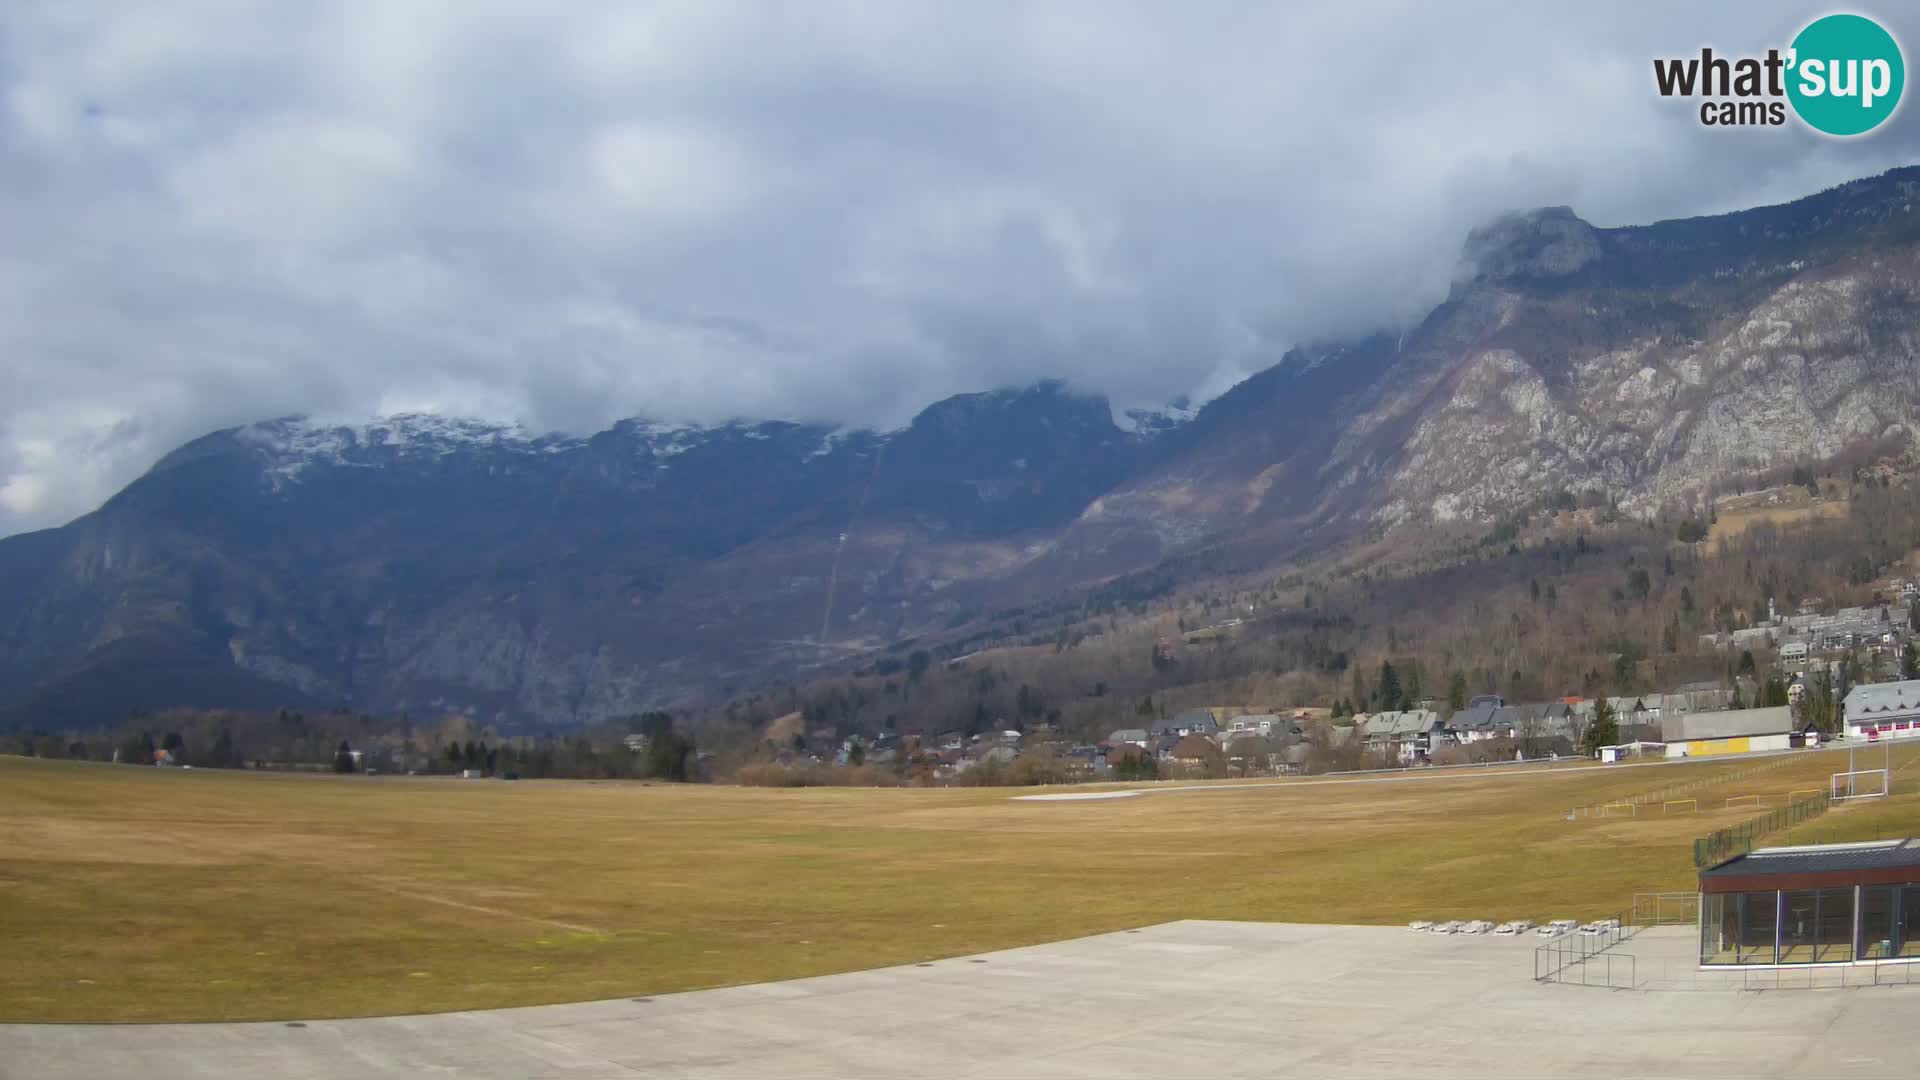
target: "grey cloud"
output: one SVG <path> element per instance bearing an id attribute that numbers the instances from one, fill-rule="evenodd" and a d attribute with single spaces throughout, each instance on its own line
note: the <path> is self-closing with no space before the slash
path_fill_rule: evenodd
<path id="1" fill-rule="evenodd" d="M 753 414 L 889 426 L 944 394 L 1059 375 L 1129 406 L 1216 392 L 1301 342 L 1408 323 L 1446 293 L 1467 228 L 1507 210 L 1565 203 L 1596 224 L 1632 223 L 1782 200 L 1913 160 L 1920 120 L 1906 107 L 1887 131 L 1846 143 L 1791 130 L 1712 132 L 1652 91 L 1651 57 L 1781 44 L 1814 10 L 1787 3 L 1619 6 L 1372 4 L 730 4 L 172 5 L 157 7 L 14 6 L 0 13 L 0 533 L 55 523 L 87 510 L 174 444 L 212 428 L 292 412 L 346 415 L 433 408 L 582 431 L 630 414 L 699 422 Z M 1920 18 L 1889 15 L 1897 34 L 1920 42 Z"/>

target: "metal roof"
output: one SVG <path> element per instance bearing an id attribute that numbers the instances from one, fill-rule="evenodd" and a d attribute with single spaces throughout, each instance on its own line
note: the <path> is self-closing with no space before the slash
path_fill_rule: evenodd
<path id="1" fill-rule="evenodd" d="M 1855 872 L 1907 868 L 1920 872 L 1920 840 L 1906 839 L 1873 842 L 1759 849 L 1702 871 L 1702 879 L 1721 877 L 1744 877 Z"/>
<path id="2" fill-rule="evenodd" d="M 1494 710 L 1489 722 L 1491 727 L 1519 727 L 1532 720 L 1535 716 L 1534 707 L 1529 705 L 1507 705 Z"/>
<path id="3" fill-rule="evenodd" d="M 1411 735 L 1429 731 L 1442 723 L 1438 713 L 1425 709 L 1413 709 L 1404 711 L 1387 711 L 1374 714 L 1366 723 L 1364 730 L 1367 736 Z"/>
<path id="4" fill-rule="evenodd" d="M 1451 727 L 1459 731 L 1488 729 L 1492 726 L 1493 716 L 1500 706 L 1489 704 L 1483 704 L 1469 707 L 1455 712 L 1449 722 Z"/>
<path id="5" fill-rule="evenodd" d="M 1794 729 L 1791 706 L 1775 706 L 1763 708 L 1696 712 L 1674 716 L 1663 716 L 1660 725 L 1663 738 L 1668 743 L 1701 740 L 1720 739 L 1789 733 Z"/>
<path id="6" fill-rule="evenodd" d="M 1883 715 L 1913 715 L 1920 712 L 1920 679 L 1884 683 L 1859 685 L 1852 688 L 1843 701 L 1843 715 L 1850 720 L 1868 720 Z"/>

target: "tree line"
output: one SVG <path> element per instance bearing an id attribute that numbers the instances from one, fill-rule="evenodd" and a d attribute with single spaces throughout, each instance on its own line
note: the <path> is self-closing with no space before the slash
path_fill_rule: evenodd
<path id="1" fill-rule="evenodd" d="M 0 751 L 35 757 L 208 768 L 391 774 L 458 775 L 469 772 L 506 778 L 649 779 L 683 782 L 706 777 L 696 738 L 666 711 L 645 712 L 577 732 L 501 735 L 457 715 L 418 725 L 406 716 L 382 719 L 364 713 L 326 712 L 310 714 L 293 708 L 269 712 L 174 709 L 131 714 L 118 724 L 99 730 L 55 732 L 29 730 L 0 738 Z"/>

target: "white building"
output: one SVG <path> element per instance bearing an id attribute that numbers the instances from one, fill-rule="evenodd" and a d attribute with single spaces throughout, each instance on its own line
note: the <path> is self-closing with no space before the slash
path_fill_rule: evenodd
<path id="1" fill-rule="evenodd" d="M 1384 750 L 1391 748 L 1402 763 L 1410 763 L 1427 757 L 1446 741 L 1444 720 L 1437 713 L 1427 708 L 1377 713 L 1368 718 L 1361 730 L 1369 749 Z"/>
<path id="2" fill-rule="evenodd" d="M 1877 741 L 1883 738 L 1902 738 L 1920 736 L 1920 679 L 1854 686 L 1842 701 L 1843 731 L 1846 737 Z"/>

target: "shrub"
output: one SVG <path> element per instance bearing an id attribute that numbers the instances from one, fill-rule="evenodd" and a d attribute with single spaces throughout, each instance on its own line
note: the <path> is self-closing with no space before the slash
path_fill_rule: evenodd
<path id="1" fill-rule="evenodd" d="M 902 780 L 894 773 L 878 766 L 797 765 L 763 762 L 741 766 L 734 774 L 734 783 L 744 786 L 785 787 L 882 787 L 899 786 Z"/>

